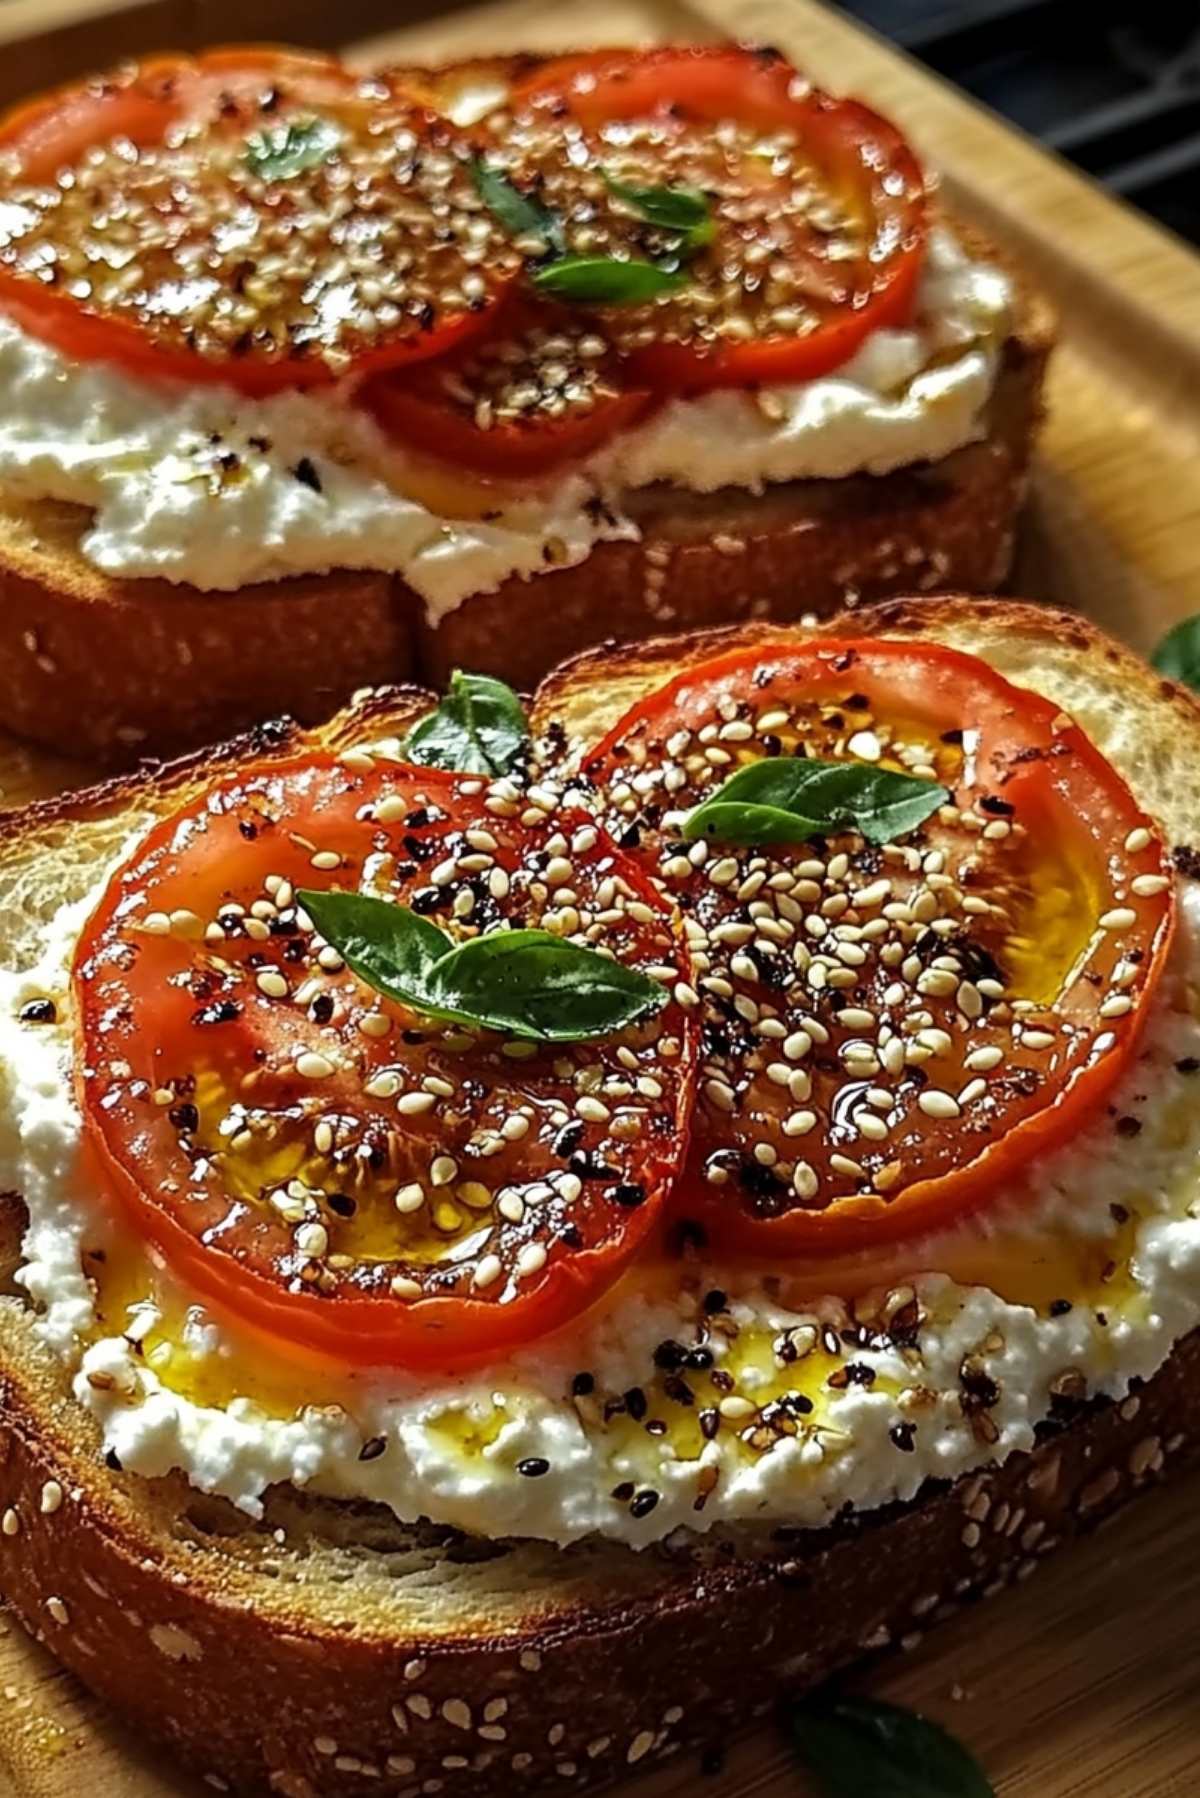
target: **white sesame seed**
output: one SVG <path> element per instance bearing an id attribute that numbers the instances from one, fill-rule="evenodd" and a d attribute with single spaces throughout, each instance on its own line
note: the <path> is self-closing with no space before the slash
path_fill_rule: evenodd
<path id="1" fill-rule="evenodd" d="M 397 1112 L 403 1115 L 410 1116 L 424 1115 L 432 1110 L 436 1103 L 436 1094 L 429 1092 L 420 1091 L 403 1094 L 397 1101 Z"/>
<path id="2" fill-rule="evenodd" d="M 295 1065 L 298 1073 L 304 1078 L 315 1080 L 326 1078 L 335 1072 L 335 1064 L 325 1056 L 315 1051 L 304 1051 L 296 1059 Z"/>
<path id="3" fill-rule="evenodd" d="M 319 1258 L 325 1255 L 328 1249 L 328 1232 L 322 1224 L 313 1222 L 303 1224 L 296 1230 L 295 1237 L 296 1247 L 300 1253 L 312 1258 Z"/>
<path id="4" fill-rule="evenodd" d="M 1023 1046 L 1036 1050 L 1048 1049 L 1054 1045 L 1055 1039 L 1053 1033 L 1044 1030 L 1028 1029 L 1023 1032 L 1021 1040 Z"/>
<path id="5" fill-rule="evenodd" d="M 69 1615 L 68 1608 L 60 1596 L 50 1596 L 45 1601 L 47 1610 L 54 1621 L 65 1628 L 69 1622 Z"/>
<path id="6" fill-rule="evenodd" d="M 364 1086 L 364 1091 L 369 1097 L 386 1098 L 394 1097 L 400 1089 L 400 1077 L 395 1071 L 385 1069 L 374 1075 Z"/>
<path id="7" fill-rule="evenodd" d="M 1004 1051 L 999 1046 L 985 1045 L 971 1051 L 964 1060 L 964 1067 L 973 1072 L 987 1072 L 1000 1065 L 1004 1058 Z"/>
<path id="8" fill-rule="evenodd" d="M 929 1087 L 918 1096 L 918 1106 L 928 1116 L 935 1119 L 951 1119 L 960 1116 L 960 1106 L 951 1094 L 943 1090 Z"/>
<path id="9" fill-rule="evenodd" d="M 40 1509 L 43 1515 L 51 1515 L 59 1509 L 63 1501 L 64 1493 L 62 1486 L 57 1480 L 49 1479 L 43 1484 L 40 1500 Z"/>
<path id="10" fill-rule="evenodd" d="M 490 1254 L 480 1259 L 472 1278 L 472 1286 L 478 1290 L 484 1290 L 502 1276 L 503 1265 L 498 1255 Z"/>
<path id="11" fill-rule="evenodd" d="M 524 1245 L 517 1255 L 516 1270 L 519 1276 L 527 1277 L 541 1270 L 547 1260 L 547 1251 L 543 1244 L 534 1242 Z"/>
<path id="12" fill-rule="evenodd" d="M 817 1120 L 816 1113 L 810 1109 L 792 1111 L 785 1119 L 782 1125 L 784 1136 L 795 1137 L 807 1134 L 816 1126 Z"/>
<path id="13" fill-rule="evenodd" d="M 19 1533 L 21 1526 L 19 1514 L 14 1508 L 10 1507 L 5 1510 L 0 1526 L 5 1536 L 13 1537 Z"/>
<path id="14" fill-rule="evenodd" d="M 1107 999 L 1099 1008 L 1100 1017 L 1108 1019 L 1125 1015 L 1133 1009 L 1133 999 L 1127 995 L 1117 994 Z"/>
<path id="15" fill-rule="evenodd" d="M 847 748 L 852 755 L 866 761 L 875 762 L 881 759 L 882 747 L 877 736 L 873 731 L 864 730 L 855 733 L 848 739 Z"/>
<path id="16" fill-rule="evenodd" d="M 794 1190 L 802 1200 L 812 1199 L 818 1190 L 818 1180 L 814 1169 L 806 1162 L 801 1161 L 796 1164 L 793 1174 L 792 1182 Z"/>
<path id="17" fill-rule="evenodd" d="M 311 856 L 310 865 L 315 869 L 323 871 L 333 871 L 341 866 L 342 858 L 336 851 L 319 851 Z"/>
<path id="18" fill-rule="evenodd" d="M 957 1101 L 960 1107 L 968 1106 L 987 1092 L 987 1083 L 982 1078 L 976 1077 L 965 1084 L 957 1095 Z"/>
<path id="19" fill-rule="evenodd" d="M 743 1420 L 755 1414 L 757 1408 L 751 1401 L 741 1395 L 728 1395 L 720 1401 L 718 1408 L 721 1415 L 731 1421 Z"/>
<path id="20" fill-rule="evenodd" d="M 260 971 L 256 977 L 256 984 L 258 988 L 264 995 L 274 998 L 281 998 L 286 997 L 289 991 L 288 983 L 285 977 L 273 968 Z"/>
<path id="21" fill-rule="evenodd" d="M 846 1007 L 838 1015 L 838 1021 L 848 1029 L 871 1030 L 876 1026 L 877 1020 L 874 1013 L 863 1008 Z"/>
<path id="22" fill-rule="evenodd" d="M 1102 914 L 1098 921 L 1100 928 L 1109 931 L 1122 931 L 1130 928 L 1137 922 L 1137 914 L 1133 909 L 1126 907 L 1117 907 Z"/>
<path id="23" fill-rule="evenodd" d="M 1130 831 L 1125 840 L 1124 845 L 1125 850 L 1131 853 L 1138 853 L 1149 847 L 1152 840 L 1151 832 L 1144 827 L 1139 826 Z"/>
<path id="24" fill-rule="evenodd" d="M 1131 883 L 1131 890 L 1137 897 L 1145 897 L 1154 896 L 1164 891 L 1170 883 L 1166 876 L 1147 874 L 1135 877 Z"/>
<path id="25" fill-rule="evenodd" d="M 404 1215 L 418 1211 L 425 1202 L 425 1193 L 423 1188 L 418 1182 L 410 1182 L 400 1187 L 395 1196 L 394 1203 L 397 1210 Z"/>
<path id="26" fill-rule="evenodd" d="M 164 912 L 158 911 L 151 911 L 141 921 L 140 928 L 144 933 L 154 935 L 166 935 L 170 933 L 171 927 L 170 917 Z"/>
<path id="27" fill-rule="evenodd" d="M 435 1186 L 447 1186 L 457 1177 L 458 1165 L 454 1158 L 447 1155 L 439 1155 L 434 1158 L 430 1170 L 430 1178 Z"/>

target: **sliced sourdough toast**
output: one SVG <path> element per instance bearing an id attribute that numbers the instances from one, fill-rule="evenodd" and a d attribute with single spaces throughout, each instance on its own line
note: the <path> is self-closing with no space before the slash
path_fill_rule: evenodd
<path id="1" fill-rule="evenodd" d="M 1013 315 L 982 437 L 941 460 L 881 475 L 777 483 L 758 494 L 736 487 L 699 495 L 664 483 L 630 492 L 621 502 L 640 539 L 598 543 L 584 562 L 524 578 L 514 575 L 430 625 L 423 600 L 397 575 L 339 569 L 216 593 L 162 579 L 114 578 L 95 567 L 79 550 L 89 514 L 77 506 L 0 497 L 0 723 L 60 751 L 117 767 L 144 753 L 175 754 L 247 727 L 266 714 L 287 712 L 307 724 L 319 722 L 363 684 L 419 678 L 440 685 L 456 665 L 494 674 L 527 688 L 562 659 L 605 637 L 628 642 L 660 629 L 683 631 L 759 617 L 792 620 L 898 592 L 995 591 L 1008 573 L 1055 325 L 1048 305 L 1007 257 L 961 221 L 949 221 L 977 258 L 1007 267 L 1016 288 Z M 540 59 L 525 57 L 392 72 L 445 108 L 467 90 L 532 70 Z"/>
<path id="2" fill-rule="evenodd" d="M 1157 1375 L 1117 1403 L 1070 1402 L 1042 1430 L 1037 1450 L 952 1484 L 932 1482 L 913 1503 L 844 1518 L 825 1530 L 744 1527 L 676 1537 L 642 1552 L 594 1539 L 565 1550 L 537 1541 L 492 1541 L 423 1523 L 401 1524 L 387 1510 L 274 1488 L 259 1523 L 173 1476 L 149 1482 L 102 1465 L 96 1426 L 71 1397 L 67 1374 L 35 1337 L 29 1308 L 13 1282 L 24 1210 L 14 1194 L 3 1211 L 0 1352 L 0 1588 L 30 1628 L 98 1693 L 226 1789 L 307 1798 L 438 1792 L 453 1798 L 600 1782 L 730 1731 L 784 1688 L 805 1687 L 1029 1572 L 1054 1545 L 1093 1526 L 1132 1493 L 1194 1457 L 1200 1445 L 1200 1334 L 1184 1339 Z M 1200 823 L 1192 775 L 1200 748 L 1200 706 L 1087 623 L 1039 607 L 961 600 L 875 606 L 825 627 L 832 632 L 922 637 L 973 650 L 1068 708 L 1091 732 L 1172 837 L 1182 871 L 1195 876 Z M 6 965 L 29 965 L 51 911 L 86 891 L 132 830 L 188 798 L 211 775 L 248 755 L 284 756 L 312 744 L 342 747 L 400 733 L 430 701 L 411 688 L 366 697 L 319 733 L 273 727 L 204 756 L 33 807 L 0 820 Z M 586 741 L 665 675 L 731 644 L 814 633 L 753 627 L 588 654 L 550 679 L 537 697 L 536 719 Z"/>

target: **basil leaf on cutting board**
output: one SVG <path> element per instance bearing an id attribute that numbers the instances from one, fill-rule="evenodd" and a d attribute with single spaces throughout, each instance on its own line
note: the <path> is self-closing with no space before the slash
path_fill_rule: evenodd
<path id="1" fill-rule="evenodd" d="M 293 120 L 255 134 L 247 139 L 245 159 L 252 172 L 265 181 L 287 180 L 319 165 L 330 157 L 341 143 L 341 132 L 332 122 L 315 117 L 307 120 Z"/>
<path id="2" fill-rule="evenodd" d="M 463 773 L 496 776 L 512 772 L 522 761 L 530 741 L 525 713 L 516 692 L 495 678 L 455 671 L 440 705 L 412 728 L 401 746 L 403 756 L 412 763 Z"/>
<path id="3" fill-rule="evenodd" d="M 1200 613 L 1180 622 L 1162 638 L 1152 653 L 1151 662 L 1158 671 L 1200 693 Z"/>
<path id="4" fill-rule="evenodd" d="M 824 1798 L 995 1798 L 994 1788 L 970 1752 L 940 1726 L 908 1710 L 874 1700 L 846 1696 L 814 1699 L 795 1706 L 790 1715 L 791 1730 L 801 1759 Z"/>
<path id="5" fill-rule="evenodd" d="M 941 783 L 898 773 L 866 762 L 794 757 L 765 758 L 740 768 L 682 821 L 682 835 L 687 839 L 705 838 L 743 845 L 805 841 L 852 825 L 872 844 L 886 844 L 914 830 L 952 797 Z"/>
<path id="6" fill-rule="evenodd" d="M 541 1043 L 584 1041 L 606 1036 L 661 1009 L 668 995 L 661 984 L 612 958 L 539 929 L 499 930 L 455 944 L 436 925 L 404 906 L 360 894 L 303 889 L 295 896 L 322 936 L 336 948 L 353 972 L 377 991 L 434 1020 L 492 1029 Z"/>

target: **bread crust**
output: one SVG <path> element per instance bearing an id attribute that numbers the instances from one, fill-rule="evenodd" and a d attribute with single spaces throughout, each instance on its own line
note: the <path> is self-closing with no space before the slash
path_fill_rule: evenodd
<path id="1" fill-rule="evenodd" d="M 417 678 L 439 687 L 456 666 L 496 674 L 522 689 L 602 635 L 627 642 L 659 629 L 684 630 L 767 617 L 788 621 L 899 592 L 996 591 L 1007 577 L 1056 325 L 1049 307 L 1011 260 L 959 219 L 949 222 L 975 256 L 1005 267 L 1015 283 L 1016 305 L 982 439 L 939 461 L 882 475 L 772 484 L 760 495 L 732 487 L 705 495 L 661 485 L 627 494 L 622 503 L 642 532 L 639 542 L 600 542 L 581 564 L 507 579 L 493 592 L 476 594 L 431 627 L 422 598 L 396 575 L 341 570 L 214 593 L 160 579 L 114 579 L 88 563 L 78 548 L 87 512 L 55 502 L 0 503 L 0 723 L 56 751 L 111 766 L 130 766 L 144 752 L 170 756 L 247 728 L 261 718 L 288 712 L 306 725 L 320 722 L 362 685 Z M 462 79 L 494 72 L 510 79 L 533 71 L 543 58 L 522 56 L 389 71 L 441 102 Z"/>
<path id="2" fill-rule="evenodd" d="M 524 1789 L 596 1784 L 729 1732 L 772 1706 L 779 1691 L 813 1686 L 847 1663 L 913 1638 L 963 1605 L 1028 1576 L 1054 1546 L 1094 1527 L 1129 1497 L 1196 1458 L 1200 1445 L 1200 1331 L 1183 1340 L 1154 1377 L 1116 1403 L 1063 1404 L 1032 1453 L 826 1530 L 726 1531 L 637 1552 L 618 1544 L 473 1544 L 449 1531 L 426 1531 L 413 1579 L 391 1544 L 404 1533 L 374 1506 L 321 1504 L 276 1491 L 260 1524 L 193 1491 L 180 1476 L 148 1482 L 101 1465 L 97 1424 L 72 1398 L 63 1368 L 34 1340 L 25 1307 L 0 1297 L 0 1582 L 18 1613 L 55 1654 L 144 1731 L 235 1791 L 280 1793 L 285 1798 L 419 1798 L 435 1779 L 444 1798 L 507 1798 Z M 818 634 L 916 636 L 981 648 L 1015 677 L 1023 666 L 1063 693 L 1075 674 L 1118 702 L 1134 740 L 1153 754 L 1156 791 L 1187 788 L 1167 825 L 1179 846 L 1197 807 L 1183 775 L 1200 753 L 1200 705 L 1091 625 L 1045 607 L 959 599 L 893 602 L 830 621 Z M 429 698 L 414 690 L 369 695 L 318 734 L 285 725 L 202 756 L 0 817 L 0 882 L 65 835 L 175 804 L 249 752 L 285 757 L 313 744 L 336 748 L 404 730 Z M 778 641 L 782 627 L 762 625 L 586 653 L 544 684 L 534 704 L 538 724 L 559 716 L 586 739 L 666 674 L 735 645 Z M 0 1212 L 0 1286 L 17 1262 L 23 1208 L 13 1198 Z M 354 1540 L 334 1549 L 335 1520 Z"/>

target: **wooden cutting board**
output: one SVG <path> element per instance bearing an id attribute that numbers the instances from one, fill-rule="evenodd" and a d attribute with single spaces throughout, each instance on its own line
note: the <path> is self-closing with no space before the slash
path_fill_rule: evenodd
<path id="1" fill-rule="evenodd" d="M 321 42 L 377 30 L 353 49 L 360 58 L 444 56 L 495 49 L 726 35 L 776 42 L 830 88 L 858 92 L 894 115 L 944 173 L 955 203 L 1018 252 L 1061 305 L 1065 334 L 1050 380 L 1050 414 L 1021 541 L 1016 586 L 1028 595 L 1078 607 L 1145 650 L 1176 620 L 1200 609 L 1200 259 L 1155 226 L 1105 197 L 1055 159 L 814 0 L 595 0 L 585 8 L 551 0 L 516 0 L 450 11 L 366 0 L 149 0 L 120 10 L 88 0 L 5 0 L 0 20 L 0 97 L 101 65 L 123 51 L 251 37 Z M 1200 1474 L 1141 1502 L 1100 1535 L 1043 1567 L 1034 1581 L 954 1620 L 867 1680 L 869 1690 L 934 1714 L 976 1750 L 1002 1798 L 1195 1798 L 1200 1788 Z M 15 1625 L 0 1622 L 0 1798 L 169 1798 L 205 1791 L 143 1748 Z M 781 1732 L 763 1725 L 732 1749 L 723 1772 L 707 1781 L 687 1758 L 628 1787 L 630 1798 L 802 1798 L 806 1791 Z M 85 778 L 86 770 L 0 744 L 0 800 L 11 804 Z"/>

